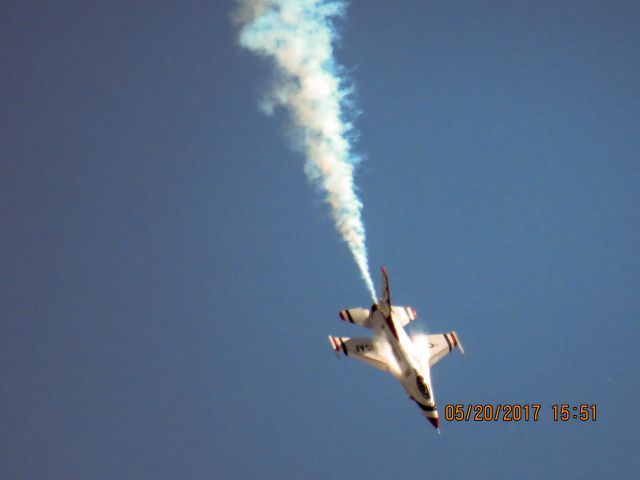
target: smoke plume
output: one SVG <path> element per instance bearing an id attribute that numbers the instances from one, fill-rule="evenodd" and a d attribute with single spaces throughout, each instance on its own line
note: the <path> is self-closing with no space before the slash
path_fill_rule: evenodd
<path id="1" fill-rule="evenodd" d="M 345 2 L 324 0 L 240 0 L 236 18 L 241 24 L 239 40 L 242 46 L 258 54 L 272 59 L 276 67 L 277 79 L 261 107 L 269 114 L 276 107 L 284 107 L 289 113 L 295 133 L 296 141 L 306 157 L 305 171 L 310 181 L 322 187 L 337 230 L 348 245 L 374 302 L 376 298 L 369 270 L 365 240 L 365 231 L 361 216 L 362 204 L 355 193 L 354 182 L 354 167 L 358 160 L 350 145 L 354 132 L 351 124 L 345 117 L 349 89 L 340 73 L 342 69 L 333 58 L 333 45 L 336 35 L 334 20 L 344 15 Z"/>

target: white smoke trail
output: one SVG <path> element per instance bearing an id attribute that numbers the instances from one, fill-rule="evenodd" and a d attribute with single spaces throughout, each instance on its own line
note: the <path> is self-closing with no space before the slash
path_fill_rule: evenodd
<path id="1" fill-rule="evenodd" d="M 354 190 L 354 167 L 358 159 L 351 151 L 349 139 L 353 134 L 352 126 L 345 118 L 344 106 L 349 91 L 338 73 L 340 69 L 333 56 L 332 44 L 336 35 L 333 18 L 344 15 L 345 2 L 324 0 L 239 0 L 240 5 L 236 17 L 241 23 L 240 44 L 258 54 L 272 58 L 276 65 L 279 77 L 263 107 L 268 114 L 277 106 L 283 106 L 289 111 L 298 141 L 306 156 L 305 172 L 311 181 L 322 186 L 326 194 L 326 200 L 330 207 L 336 228 L 349 247 L 373 300 L 376 298 L 369 270 L 365 240 L 365 231 L 361 216 L 362 205 Z"/>

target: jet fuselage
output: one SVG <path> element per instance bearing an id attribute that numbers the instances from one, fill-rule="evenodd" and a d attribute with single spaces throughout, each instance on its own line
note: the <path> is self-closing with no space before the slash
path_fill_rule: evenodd
<path id="1" fill-rule="evenodd" d="M 400 324 L 394 321 L 393 314 L 389 309 L 382 305 L 375 304 L 371 307 L 370 320 L 372 328 L 379 341 L 385 341 L 388 345 L 391 357 L 390 362 L 393 366 L 394 361 L 397 365 L 397 369 L 392 368 L 391 373 L 399 380 L 409 397 L 416 402 L 430 422 L 435 428 L 439 428 L 438 414 L 431 384 L 429 365 L 422 365 L 414 356 L 414 347 L 411 339 Z"/>

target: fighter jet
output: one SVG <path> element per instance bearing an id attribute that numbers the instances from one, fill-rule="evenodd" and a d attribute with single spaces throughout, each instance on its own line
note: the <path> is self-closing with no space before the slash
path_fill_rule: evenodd
<path id="1" fill-rule="evenodd" d="M 430 377 L 430 368 L 457 347 L 464 354 L 464 350 L 455 331 L 431 335 L 408 335 L 403 328 L 418 317 L 412 307 L 392 306 L 387 271 L 382 267 L 382 283 L 381 298 L 369 308 L 355 308 L 342 310 L 338 313 L 342 320 L 371 329 L 375 337 L 352 338 L 329 336 L 330 343 L 337 356 L 343 355 L 360 360 L 382 371 L 390 373 L 399 380 L 409 397 L 416 403 L 430 423 L 439 431 L 439 419 Z"/>

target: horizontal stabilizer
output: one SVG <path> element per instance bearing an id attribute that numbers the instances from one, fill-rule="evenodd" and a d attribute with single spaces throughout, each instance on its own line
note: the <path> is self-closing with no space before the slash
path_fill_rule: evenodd
<path id="1" fill-rule="evenodd" d="M 370 329 L 369 319 L 370 313 L 369 309 L 361 308 L 342 309 L 339 313 L 340 318 L 344 321 L 362 326 Z"/>
<path id="2" fill-rule="evenodd" d="M 403 326 L 405 326 L 416 319 L 418 317 L 417 313 L 413 308 L 409 307 L 396 306 L 392 306 L 391 309 L 393 317 L 395 321 Z"/>
<path id="3" fill-rule="evenodd" d="M 365 327 L 366 328 L 371 328 L 369 321 L 370 315 L 370 310 L 363 308 L 352 308 L 339 311 L 339 316 L 343 321 Z M 416 311 L 411 307 L 397 306 L 391 306 L 391 312 L 393 317 L 397 324 L 404 326 L 417 319 L 418 315 Z"/>

